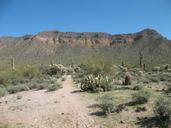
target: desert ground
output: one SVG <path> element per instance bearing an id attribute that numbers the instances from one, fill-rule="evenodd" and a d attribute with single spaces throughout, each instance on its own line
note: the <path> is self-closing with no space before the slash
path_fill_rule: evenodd
<path id="1" fill-rule="evenodd" d="M 31 90 L 32 91 L 23 92 L 6 96 L 0 99 L 0 124 L 10 124 L 14 127 L 39 128 L 96 128 L 98 127 L 93 116 L 89 116 L 92 111 L 90 107 L 89 109 L 88 106 L 90 106 L 95 103 L 95 101 L 86 99 L 79 94 L 74 86 L 71 76 L 67 76 L 67 78 L 63 83 L 63 88 L 57 91 L 53 92 L 47 92 L 44 90 L 37 91 Z M 16 98 L 21 97 L 21 100 Z"/>

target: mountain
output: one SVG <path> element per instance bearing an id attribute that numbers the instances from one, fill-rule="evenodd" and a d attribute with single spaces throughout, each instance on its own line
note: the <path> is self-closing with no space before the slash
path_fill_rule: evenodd
<path id="1" fill-rule="evenodd" d="M 171 48 L 171 41 L 165 38 L 158 32 L 152 29 L 145 29 L 136 33 L 122 34 L 112 35 L 112 34 L 97 32 L 92 33 L 88 32 L 81 33 L 71 32 L 49 31 L 45 32 L 41 32 L 35 35 L 27 35 L 20 37 L 0 37 L 0 58 L 2 61 L 7 59 L 12 56 L 18 59 L 18 61 L 35 61 L 39 62 L 47 61 L 46 57 L 47 58 L 51 57 L 51 59 L 56 60 L 60 58 L 68 58 L 73 61 L 76 56 L 78 56 L 77 58 L 82 59 L 79 57 L 85 58 L 88 54 L 92 53 L 95 49 L 101 53 L 105 53 L 111 51 L 109 54 L 114 58 L 127 58 L 128 55 L 133 57 L 138 56 L 138 51 L 144 51 L 144 55 L 153 57 L 160 56 L 164 56 L 166 62 L 170 56 Z M 104 50 L 107 49 L 107 51 Z M 170 63 L 170 58 L 169 61 Z"/>

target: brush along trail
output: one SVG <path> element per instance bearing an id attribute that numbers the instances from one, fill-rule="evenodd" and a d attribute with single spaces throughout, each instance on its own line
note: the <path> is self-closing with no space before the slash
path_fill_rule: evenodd
<path id="1" fill-rule="evenodd" d="M 67 78 L 63 83 L 63 88 L 53 92 L 46 92 L 45 90 L 35 91 L 34 90 L 22 92 L 10 95 L 0 98 L 0 124 L 8 124 L 14 126 L 15 126 L 15 128 L 21 127 L 28 128 L 98 128 L 98 126 L 95 126 L 95 122 L 94 117 L 89 114 L 93 111 L 87 107 L 91 105 L 95 102 L 84 98 L 78 93 L 73 93 L 76 89 L 72 80 L 71 76 L 67 76 Z M 20 95 L 21 99 L 18 98 Z"/>

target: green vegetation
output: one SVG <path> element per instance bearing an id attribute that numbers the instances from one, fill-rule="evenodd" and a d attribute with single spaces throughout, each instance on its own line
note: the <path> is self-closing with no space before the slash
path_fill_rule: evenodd
<path id="1" fill-rule="evenodd" d="M 166 117 L 167 118 L 171 118 L 171 99 L 163 96 L 160 96 L 155 103 L 154 109 L 154 113 L 161 118 Z"/>
<path id="2" fill-rule="evenodd" d="M 137 85 L 133 87 L 133 90 L 137 90 L 135 91 L 142 90 L 143 89 L 142 85 Z"/>
<path id="3" fill-rule="evenodd" d="M 23 82 L 23 80 L 30 80 L 34 78 L 39 78 L 41 77 L 41 73 L 38 69 L 37 67 L 28 65 L 26 66 L 20 66 L 16 67 L 16 69 L 14 70 L 10 68 L 8 68 L 5 70 L 0 71 L 0 84 L 4 85 L 11 84 L 15 84 L 15 85 L 19 83 Z"/>
<path id="4" fill-rule="evenodd" d="M 85 48 L 82 52 L 89 52 L 83 56 L 83 54 L 80 54 L 81 59 L 74 56 L 76 53 L 71 54 L 70 60 L 72 64 L 61 59 L 61 63 L 65 63 L 65 66 L 60 64 L 43 65 L 23 65 L 15 64 L 15 71 L 7 66 L 0 66 L 0 97 L 12 93 L 16 93 L 22 91 L 26 91 L 32 89 L 38 90 L 43 89 L 48 92 L 57 90 L 61 88 L 61 82 L 65 81 L 65 75 L 71 74 L 74 80 L 74 81 L 83 92 L 79 91 L 84 95 L 86 95 L 91 98 L 98 99 L 99 103 L 98 108 L 104 115 L 110 114 L 110 116 L 104 118 L 100 118 L 100 120 L 104 121 L 106 127 L 112 127 L 116 125 L 123 127 L 122 123 L 124 124 L 128 123 L 129 126 L 142 125 L 142 127 L 146 127 L 148 125 L 147 122 L 144 123 L 147 119 L 155 114 L 160 120 L 164 117 L 170 118 L 170 106 L 171 106 L 167 97 L 170 93 L 170 87 L 171 77 L 170 66 L 169 64 L 162 66 L 163 65 L 156 66 L 155 62 L 144 61 L 147 65 L 146 70 L 139 68 L 138 59 L 137 61 L 138 56 L 132 55 L 132 60 L 128 60 L 123 54 L 120 59 L 118 54 L 118 56 L 113 56 L 112 53 L 117 54 L 112 50 L 116 48 L 107 48 L 96 49 L 96 53 L 93 48 Z M 158 99 L 158 101 L 154 102 L 159 94 L 160 96 L 162 92 L 164 99 Z M 140 117 L 146 118 L 141 120 L 139 124 L 134 123 L 138 122 Z M 159 68 L 151 71 L 152 67 L 159 67 Z M 77 47 L 77 52 L 81 49 Z M 102 55 L 101 51 L 102 51 L 105 50 Z M 154 109 L 154 113 L 150 110 Z M 135 112 L 139 112 L 134 116 Z M 130 48 L 125 47 L 125 50 Z M 64 57 L 67 55 L 60 55 Z M 68 51 L 72 53 L 74 51 Z M 130 76 L 126 75 L 130 73 Z M 17 99 L 21 99 L 18 96 Z M 109 114 L 113 112 L 116 113 Z"/>
<path id="5" fill-rule="evenodd" d="M 66 79 L 64 76 L 61 80 L 61 81 L 65 81 Z"/>
<path id="6" fill-rule="evenodd" d="M 109 95 L 105 95 L 101 97 L 100 97 L 99 101 L 100 99 L 100 107 L 102 110 L 104 114 L 109 114 L 113 112 L 116 106 L 115 107 L 114 98 L 112 95 L 108 94 Z"/>
<path id="7" fill-rule="evenodd" d="M 95 55 L 90 57 L 81 63 L 80 67 L 82 68 L 80 69 L 83 69 L 85 74 L 91 74 L 96 75 L 100 74 L 107 75 L 111 75 L 115 73 L 116 67 L 112 61 L 105 58 L 100 57 L 100 55 L 96 54 Z"/>
<path id="8" fill-rule="evenodd" d="M 146 111 L 146 107 L 137 106 L 135 112 L 142 112 Z"/>
<path id="9" fill-rule="evenodd" d="M 48 92 L 53 91 L 54 91 L 61 88 L 63 86 L 59 83 L 54 83 L 56 84 L 52 84 L 48 86 L 47 87 L 47 91 L 50 91 Z"/>
<path id="10" fill-rule="evenodd" d="M 68 72 L 67 71 L 65 67 L 61 65 L 45 66 L 27 65 L 16 65 L 15 69 L 13 69 L 10 67 L 6 67 L 6 69 L 4 69 L 5 67 L 1 69 L 0 70 L 0 97 L 5 95 L 8 94 L 16 93 L 22 91 L 27 91 L 31 89 L 36 89 L 38 90 L 45 89 L 48 91 L 53 91 L 58 89 L 62 87 L 61 86 L 59 83 L 54 82 L 54 79 L 57 79 L 63 77 L 61 76 Z"/>
<path id="11" fill-rule="evenodd" d="M 6 88 L 2 87 L 0 87 L 0 97 L 4 96 L 7 92 Z"/>
<path id="12" fill-rule="evenodd" d="M 25 85 L 21 84 L 19 85 L 15 85 L 7 86 L 7 89 L 8 93 L 13 94 L 11 93 L 16 93 L 22 91 L 28 91 L 30 89 Z"/>
<path id="13" fill-rule="evenodd" d="M 150 92 L 146 90 L 141 90 L 137 92 L 132 94 L 132 99 L 133 103 L 138 104 L 142 104 L 147 103 L 150 97 Z"/>
<path id="14" fill-rule="evenodd" d="M 81 88 L 83 91 L 94 92 L 104 91 L 108 91 L 112 90 L 111 79 L 107 76 L 103 76 L 99 75 L 97 76 L 91 75 L 89 75 L 85 77 L 81 82 Z"/>

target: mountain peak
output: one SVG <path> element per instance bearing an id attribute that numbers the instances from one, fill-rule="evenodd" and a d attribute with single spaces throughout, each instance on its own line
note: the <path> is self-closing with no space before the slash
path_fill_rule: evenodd
<path id="1" fill-rule="evenodd" d="M 155 30 L 150 28 L 147 28 L 139 32 L 138 33 L 138 34 L 149 35 L 149 36 L 154 35 L 160 35 L 161 37 L 161 34 Z"/>

